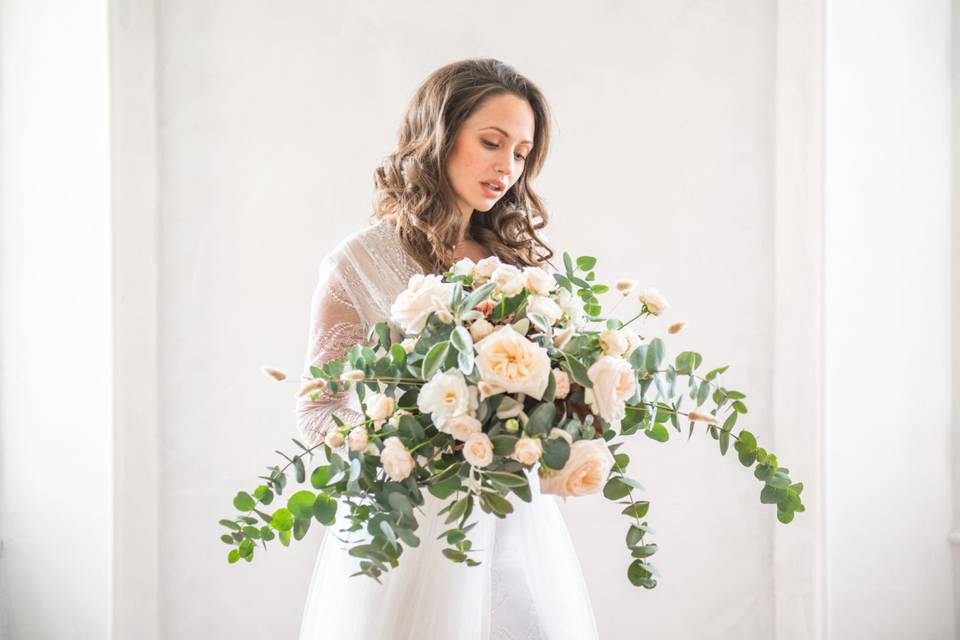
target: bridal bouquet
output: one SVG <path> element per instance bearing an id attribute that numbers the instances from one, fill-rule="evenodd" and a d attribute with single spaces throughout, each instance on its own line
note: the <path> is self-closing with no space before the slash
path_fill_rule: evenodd
<path id="1" fill-rule="evenodd" d="M 240 491 L 232 503 L 241 514 L 222 521 L 229 562 L 252 561 L 256 544 L 278 539 L 285 546 L 304 537 L 314 520 L 327 527 L 334 523 L 338 507 L 349 507 L 350 531 L 367 531 L 348 551 L 360 559 L 358 574 L 376 578 L 398 564 L 404 545 L 418 547 L 416 507 L 424 504 L 424 489 L 444 502 L 446 558 L 472 566 L 469 518 L 475 508 L 506 518 L 513 511 L 512 496 L 529 502 L 532 494 L 525 471 L 536 467 L 541 492 L 563 496 L 603 495 L 620 506 L 629 523 L 625 540 L 631 559 L 626 575 L 633 585 L 654 588 L 658 572 L 649 560 L 658 546 L 648 540 L 648 502 L 634 496 L 643 487 L 627 474 L 629 455 L 617 452 L 624 438 L 638 433 L 663 443 L 687 421 L 688 439 L 700 423 L 726 455 L 732 440 L 737 459 L 761 482 L 760 502 L 776 505 L 779 522 L 788 523 L 804 508 L 800 496 L 803 489 L 749 431 L 732 432 L 739 418 L 748 411 L 743 393 L 720 384 L 726 366 L 698 374 L 703 357 L 688 350 L 668 361 L 663 340 L 639 335 L 630 325 L 644 316 L 659 316 L 669 305 L 655 288 L 636 292 L 635 281 L 617 281 L 616 294 L 639 301 L 639 312 L 627 322 L 604 316 L 597 296 L 611 290 L 595 281 L 595 258 L 563 255 L 564 273 L 550 273 L 538 267 L 517 268 L 490 257 L 477 263 L 465 258 L 443 275 L 414 275 L 393 304 L 390 321 L 404 333 L 402 341 L 393 341 L 386 321 L 372 327 L 364 344 L 353 345 L 345 358 L 310 368 L 313 378 L 301 388 L 300 395 L 355 391 L 363 408 L 364 421 L 350 425 L 337 418 L 323 441 L 309 448 L 294 438 L 298 450 L 282 466 L 272 466 L 252 493 Z M 288 471 L 313 488 L 295 491 L 272 513 L 268 508 L 286 489 Z M 308 470 L 303 459 L 322 447 L 327 462 Z M 264 372 L 276 379 L 285 379 L 281 371 L 267 367 Z M 684 323 L 671 324 L 666 333 L 677 333 Z"/>

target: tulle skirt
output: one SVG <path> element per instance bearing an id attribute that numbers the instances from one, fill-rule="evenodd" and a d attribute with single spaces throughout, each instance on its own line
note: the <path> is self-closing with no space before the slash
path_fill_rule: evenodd
<path id="1" fill-rule="evenodd" d="M 436 537 L 451 526 L 444 523 L 446 515 L 436 515 L 445 504 L 424 490 L 425 503 L 417 512 L 420 527 L 415 532 L 421 542 L 417 548 L 405 547 L 397 567 L 380 576 L 381 584 L 367 576 L 348 577 L 359 569 L 360 559 L 349 555 L 348 546 L 331 534 L 350 540 L 364 532 L 341 533 L 350 523 L 348 507 L 339 506 L 336 523 L 324 534 L 309 587 L 300 632 L 300 640 L 434 640 L 596 640 L 598 635 L 588 592 L 574 547 L 554 495 L 540 494 L 536 467 L 526 472 L 533 497 L 529 504 L 510 494 L 515 511 L 502 520 L 475 507 L 467 523 L 478 522 L 469 534 L 475 553 L 468 554 L 482 564 L 472 567 L 450 561 L 441 552 L 447 542 Z"/>

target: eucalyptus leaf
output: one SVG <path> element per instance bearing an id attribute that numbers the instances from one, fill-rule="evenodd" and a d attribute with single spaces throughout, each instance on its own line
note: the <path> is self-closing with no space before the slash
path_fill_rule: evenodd
<path id="1" fill-rule="evenodd" d="M 563 468 L 569 458 L 570 452 L 570 445 L 563 436 L 558 438 L 541 439 L 543 450 L 542 461 L 544 465 L 552 469 L 559 470 Z"/>

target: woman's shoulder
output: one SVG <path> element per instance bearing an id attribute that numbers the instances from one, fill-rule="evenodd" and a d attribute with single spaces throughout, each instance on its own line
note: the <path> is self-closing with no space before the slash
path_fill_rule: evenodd
<path id="1" fill-rule="evenodd" d="M 397 244 L 394 227 L 390 222 L 384 219 L 380 219 L 368 225 L 355 230 L 342 238 L 333 249 L 333 253 L 339 254 L 372 253 L 379 251 L 386 247 Z"/>
<path id="2" fill-rule="evenodd" d="M 386 268 L 405 272 L 416 267 L 414 261 L 406 254 L 397 235 L 394 222 L 387 218 L 382 218 L 366 226 L 350 233 L 341 239 L 326 258 L 339 268 L 354 269 Z"/>

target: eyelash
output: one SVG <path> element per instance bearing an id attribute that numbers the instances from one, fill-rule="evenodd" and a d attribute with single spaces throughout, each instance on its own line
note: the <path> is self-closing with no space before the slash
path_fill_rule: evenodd
<path id="1" fill-rule="evenodd" d="M 498 144 L 489 142 L 487 141 L 481 141 L 490 148 L 498 148 L 499 146 Z M 520 160 L 525 161 L 527 157 L 520 154 L 515 155 L 519 156 Z"/>

